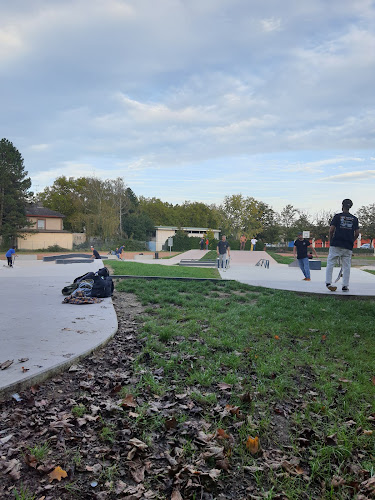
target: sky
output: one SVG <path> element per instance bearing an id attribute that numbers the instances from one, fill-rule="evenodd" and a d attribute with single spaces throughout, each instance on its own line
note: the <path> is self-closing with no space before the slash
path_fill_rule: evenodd
<path id="1" fill-rule="evenodd" d="M 311 215 L 320 211 L 339 212 L 343 198 L 353 199 L 353 213 L 362 206 L 374 203 L 375 171 L 375 2 L 370 0 L 13 0 L 0 0 L 0 136 L 10 140 L 22 155 L 35 192 L 40 192 L 62 174 L 68 177 L 94 176 L 103 179 L 122 178 L 137 196 L 156 197 L 174 204 L 187 200 L 221 204 L 225 196 L 240 193 L 266 203 L 279 212 L 287 203 Z"/>

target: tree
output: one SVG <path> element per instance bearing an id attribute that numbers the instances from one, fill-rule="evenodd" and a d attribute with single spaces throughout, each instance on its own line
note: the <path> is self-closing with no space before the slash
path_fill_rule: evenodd
<path id="1" fill-rule="evenodd" d="M 261 219 L 262 215 L 262 207 L 261 203 L 251 197 L 244 198 L 241 193 L 225 197 L 221 209 L 223 216 L 223 220 L 222 229 L 238 240 L 242 232 L 248 236 L 257 236 L 262 231 L 263 227 Z"/>
<path id="2" fill-rule="evenodd" d="M 280 214 L 280 222 L 282 230 L 282 234 L 285 242 L 293 240 L 295 237 L 296 230 L 295 227 L 296 220 L 297 218 L 298 210 L 288 203 L 283 209 Z"/>
<path id="3" fill-rule="evenodd" d="M 281 232 L 281 228 L 278 219 L 278 214 L 271 208 L 266 204 L 260 201 L 259 205 L 262 213 L 261 218 L 263 229 L 258 235 L 259 239 L 265 242 L 274 244 L 279 242 Z"/>
<path id="4" fill-rule="evenodd" d="M 86 183 L 86 178 L 83 177 L 76 179 L 72 177 L 68 178 L 61 176 L 56 179 L 51 187 L 47 187 L 38 195 L 39 201 L 41 201 L 45 207 L 59 212 L 65 215 L 64 226 L 65 229 L 73 232 L 83 232 L 84 228 L 83 215 L 85 209 L 84 206 L 83 195 Z"/>
<path id="5" fill-rule="evenodd" d="M 20 229 L 28 226 L 25 210 L 27 202 L 33 194 L 29 190 L 31 186 L 31 179 L 27 177 L 28 173 L 24 168 L 24 161 L 20 153 L 9 140 L 3 138 L 0 142 L 0 234 L 1 240 L 9 240 L 12 244 L 20 233 Z"/>
<path id="6" fill-rule="evenodd" d="M 359 209 L 357 214 L 359 219 L 359 223 L 361 228 L 362 235 L 369 238 L 373 241 L 375 237 L 375 204 L 371 204 L 367 206 L 363 206 Z"/>
<path id="7" fill-rule="evenodd" d="M 131 213 L 123 218 L 123 231 L 128 239 L 129 238 L 141 241 L 146 241 L 149 234 L 154 231 L 154 223 L 146 213 L 139 212 L 141 213 Z"/>
<path id="8" fill-rule="evenodd" d="M 315 216 L 312 228 L 312 236 L 316 239 L 321 239 L 324 245 L 328 241 L 329 237 L 329 229 L 330 223 L 334 215 L 330 212 L 322 210 Z"/>

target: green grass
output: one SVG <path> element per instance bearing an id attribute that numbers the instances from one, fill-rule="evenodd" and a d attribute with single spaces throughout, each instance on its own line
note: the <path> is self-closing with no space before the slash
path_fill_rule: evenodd
<path id="1" fill-rule="evenodd" d="M 216 250 L 211 250 L 209 251 L 198 260 L 204 261 L 207 260 L 216 260 L 217 258 L 217 254 Z"/>
<path id="2" fill-rule="evenodd" d="M 375 312 L 374 301 L 326 296 L 302 296 L 291 292 L 252 287 L 235 282 L 212 283 L 124 280 L 116 285 L 116 290 L 134 293 L 146 309 L 140 320 L 144 348 L 136 363 L 136 369 L 141 375 L 136 391 L 151 398 L 157 393 L 165 399 L 174 394 L 187 393 L 194 404 L 201 407 L 201 416 L 212 426 L 229 430 L 233 437 L 230 454 L 232 470 L 241 470 L 241 465 L 264 465 L 262 454 L 253 458 L 244 445 L 249 435 L 258 435 L 263 450 L 281 449 L 287 460 L 298 459 L 309 480 L 275 472 L 267 467 L 253 475 L 260 492 L 269 492 L 268 498 L 277 498 L 281 495 L 291 499 L 312 498 L 348 500 L 354 498 L 350 483 L 354 478 L 351 471 L 358 467 L 374 475 L 375 434 L 364 434 L 363 430 L 375 429 L 371 417 L 375 412 L 375 386 L 372 381 L 374 374 L 375 345 L 372 328 Z M 222 414 L 226 405 L 238 407 L 244 419 L 242 425 L 236 414 Z M 336 487 L 332 495 L 330 484 L 334 475 L 344 478 L 348 484 Z M 218 386 L 221 381 L 231 385 L 231 389 L 224 393 Z M 162 368 L 163 380 L 156 380 L 153 373 Z M 183 421 L 189 417 L 179 413 L 178 418 Z M 282 418 L 274 409 L 282 408 Z M 335 435 L 334 443 L 329 441 L 329 435 Z"/>
<path id="3" fill-rule="evenodd" d="M 112 270 L 114 275 L 146 276 L 175 277 L 202 278 L 212 278 L 221 279 L 217 269 L 209 268 L 198 268 L 178 266 L 169 266 L 157 264 L 150 264 L 127 262 L 121 262 L 112 260 L 106 263 Z"/>
<path id="4" fill-rule="evenodd" d="M 275 252 L 267 251 L 268 254 L 278 263 L 287 265 L 291 263 L 295 260 L 293 256 L 283 255 L 279 255 L 279 254 Z M 326 261 L 322 260 L 321 262 L 321 266 L 324 267 L 326 267 Z"/>
<path id="5" fill-rule="evenodd" d="M 366 270 L 363 270 L 371 274 L 375 275 L 375 271 L 373 270 L 364 269 Z"/>

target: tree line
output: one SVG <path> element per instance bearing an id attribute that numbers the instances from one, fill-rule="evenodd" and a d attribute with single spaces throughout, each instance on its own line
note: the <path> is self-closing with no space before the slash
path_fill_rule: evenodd
<path id="1" fill-rule="evenodd" d="M 236 194 L 226 196 L 221 204 L 209 204 L 187 201 L 181 204 L 172 204 L 155 197 L 149 198 L 137 196 L 122 178 L 102 180 L 95 177 L 81 177 L 77 178 L 61 176 L 56 179 L 53 184 L 36 195 L 30 191 L 31 181 L 25 168 L 22 156 L 9 140 L 3 138 L 0 142 L 0 237 L 6 241 L 16 237 L 21 229 L 27 226 L 25 208 L 28 203 L 40 203 L 44 206 L 65 215 L 64 229 L 74 232 L 85 232 L 88 238 L 97 237 L 103 240 L 116 240 L 131 239 L 141 241 L 147 241 L 156 226 L 196 227 L 219 229 L 230 238 L 237 239 L 243 234 L 273 244 L 294 239 L 299 231 L 308 230 L 313 238 L 327 241 L 329 224 L 334 214 L 324 210 L 312 216 L 288 203 L 279 213 L 267 204 L 254 198 Z M 360 221 L 362 236 L 371 239 L 375 237 L 375 204 L 360 207 L 356 213 Z"/>

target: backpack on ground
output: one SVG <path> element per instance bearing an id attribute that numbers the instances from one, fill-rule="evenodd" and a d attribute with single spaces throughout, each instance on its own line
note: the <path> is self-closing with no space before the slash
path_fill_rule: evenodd
<path id="1" fill-rule="evenodd" d="M 109 272 L 107 267 L 104 267 L 100 269 L 95 273 L 99 276 L 106 277 L 110 276 L 109 275 Z"/>
<path id="2" fill-rule="evenodd" d="M 95 273 L 93 272 L 88 272 L 81 276 L 74 279 L 73 283 L 79 283 L 83 280 L 88 279 L 93 279 L 95 277 Z"/>
<path id="3" fill-rule="evenodd" d="M 111 276 L 102 277 L 104 276 L 95 276 L 93 285 L 90 296 L 93 297 L 97 297 L 102 298 L 109 297 L 113 294 L 114 286 Z"/>

